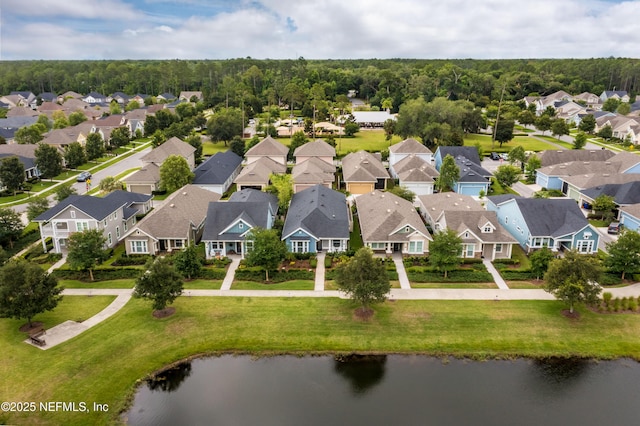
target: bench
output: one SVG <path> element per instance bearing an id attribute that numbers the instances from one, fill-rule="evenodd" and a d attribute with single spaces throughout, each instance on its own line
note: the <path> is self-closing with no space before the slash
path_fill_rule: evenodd
<path id="1" fill-rule="evenodd" d="M 30 335 L 29 338 L 30 342 L 35 345 L 42 347 L 46 345 L 45 339 L 41 337 L 46 333 L 44 329 L 41 330 L 36 332 Z"/>

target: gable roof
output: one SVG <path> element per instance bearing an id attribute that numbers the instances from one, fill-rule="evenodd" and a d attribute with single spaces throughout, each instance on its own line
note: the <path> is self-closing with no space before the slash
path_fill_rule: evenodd
<path id="1" fill-rule="evenodd" d="M 160 173 L 159 168 L 161 167 L 154 163 L 148 163 L 143 167 L 139 170 L 133 173 L 127 177 L 122 180 L 127 184 L 144 183 L 156 183 L 160 181 Z"/>
<path id="2" fill-rule="evenodd" d="M 401 242 L 408 241 L 411 234 L 397 233 L 398 229 L 405 226 L 410 226 L 430 240 L 430 235 L 412 203 L 391 193 L 376 191 L 356 197 L 356 202 L 362 237 L 365 242 L 377 242 L 390 241 Z"/>
<path id="3" fill-rule="evenodd" d="M 335 178 L 334 174 L 336 170 L 335 166 L 324 161 L 316 157 L 312 157 L 307 160 L 296 164 L 293 168 L 291 173 L 295 184 L 306 183 L 329 183 L 333 182 Z"/>
<path id="4" fill-rule="evenodd" d="M 455 210 L 446 210 L 443 212 L 445 221 L 447 228 L 451 229 L 459 233 L 468 229 L 481 241 L 486 243 L 490 242 L 499 243 L 517 243 L 517 240 L 507 231 L 500 225 L 496 212 L 483 210 L 471 210 L 467 211 Z M 488 223 L 495 229 L 490 233 L 482 233 L 482 227 Z"/>
<path id="5" fill-rule="evenodd" d="M 268 157 L 262 157 L 244 167 L 234 181 L 235 183 L 246 184 L 267 184 L 271 174 L 281 174 L 286 172 L 288 166 L 277 162 Z"/>
<path id="6" fill-rule="evenodd" d="M 336 151 L 334 147 L 330 145 L 322 139 L 317 139 L 317 140 L 310 142 L 304 144 L 296 148 L 294 152 L 294 157 L 303 156 L 311 156 L 315 157 L 322 156 L 327 156 L 336 157 Z"/>
<path id="7" fill-rule="evenodd" d="M 437 220 L 444 211 L 484 211 L 482 205 L 471 196 L 450 192 L 443 192 L 426 195 L 417 196 L 424 207 L 423 212 L 429 215 L 433 221 Z"/>
<path id="8" fill-rule="evenodd" d="M 119 193 L 113 196 L 107 196 L 102 198 L 93 196 L 73 194 L 35 218 L 33 221 L 38 222 L 46 222 L 52 219 L 69 206 L 72 206 L 88 215 L 98 221 L 103 220 L 118 209 L 129 205 L 139 199 L 138 195 L 124 191 L 124 195 Z"/>
<path id="9" fill-rule="evenodd" d="M 603 161 L 607 160 L 615 155 L 615 153 L 609 150 L 597 149 L 599 150 L 546 150 L 538 153 L 537 155 L 541 162 L 541 167 L 551 166 L 557 164 L 575 161 Z"/>
<path id="10" fill-rule="evenodd" d="M 439 177 L 439 172 L 430 164 L 415 154 L 409 154 L 401 160 L 395 163 L 392 167 L 396 174 L 400 175 L 404 172 L 417 169 L 423 171 L 427 175 L 433 178 Z"/>
<path id="11" fill-rule="evenodd" d="M 487 198 L 495 204 L 503 204 L 512 200 L 517 205 L 520 212 L 527 225 L 532 236 L 545 236 L 558 237 L 576 232 L 589 225 L 589 223 L 581 211 L 577 203 L 572 199 L 557 199 L 529 198 L 517 197 L 510 194 L 500 196 L 490 197 Z"/>
<path id="12" fill-rule="evenodd" d="M 36 167 L 35 160 L 34 158 L 25 157 L 20 155 L 14 154 L 4 153 L 0 153 L 0 163 L 6 158 L 14 157 L 18 158 L 19 162 L 22 164 L 25 171 Z"/>
<path id="13" fill-rule="evenodd" d="M 154 210 L 138 223 L 135 229 L 139 229 L 148 235 L 156 239 L 177 238 L 181 239 L 187 236 L 192 227 L 197 227 L 205 220 L 208 206 L 209 203 L 220 199 L 221 195 L 214 192 L 203 189 L 193 185 L 186 185 L 172 194 L 165 202 L 162 206 Z"/>
<path id="14" fill-rule="evenodd" d="M 389 147 L 389 152 L 400 154 L 430 154 L 433 152 L 420 142 L 413 138 L 409 138 L 404 140 Z"/>
<path id="15" fill-rule="evenodd" d="M 250 156 L 272 156 L 270 155 L 278 156 L 287 155 L 289 151 L 289 148 L 274 139 L 270 136 L 268 136 L 254 146 L 245 153 L 245 157 Z"/>
<path id="16" fill-rule="evenodd" d="M 620 211 L 623 212 L 627 213 L 629 215 L 640 219 L 640 204 L 631 204 L 633 205 L 624 206 L 620 208 Z"/>
<path id="17" fill-rule="evenodd" d="M 194 171 L 195 177 L 192 183 L 197 185 L 200 184 L 210 184 L 214 185 L 219 184 L 224 184 L 227 180 L 235 171 L 242 162 L 242 158 L 233 152 L 229 150 L 224 152 L 220 152 L 210 157 L 204 162 L 197 167 Z"/>
<path id="18" fill-rule="evenodd" d="M 161 164 L 171 155 L 179 155 L 186 158 L 193 154 L 195 152 L 195 148 L 188 143 L 176 137 L 172 137 L 151 151 L 141 158 L 141 161 L 151 163 Z"/>
<path id="19" fill-rule="evenodd" d="M 613 197 L 616 204 L 621 205 L 631 205 L 640 203 L 640 176 L 636 176 L 638 180 L 631 182 L 620 184 L 607 184 L 600 186 L 589 188 L 580 192 L 588 197 L 595 200 L 599 195 L 607 195 Z"/>
<path id="20" fill-rule="evenodd" d="M 238 234 L 222 234 L 223 231 L 240 219 L 251 227 L 269 228 L 269 211 L 274 214 L 273 206 L 275 205 L 277 209 L 277 197 L 273 194 L 268 194 L 260 191 L 247 189 L 233 194 L 229 201 L 225 201 L 213 202 L 209 204 L 202 239 L 204 241 L 237 240 Z"/>
<path id="21" fill-rule="evenodd" d="M 0 154 L 13 155 L 29 158 L 35 159 L 35 151 L 39 144 L 0 144 Z"/>
<path id="22" fill-rule="evenodd" d="M 321 185 L 316 185 L 293 195 L 285 221 L 282 233 L 283 240 L 300 229 L 317 238 L 349 238 L 349 217 L 345 195 Z"/>
<path id="23" fill-rule="evenodd" d="M 343 180 L 347 182 L 374 182 L 379 178 L 388 178 L 390 177 L 386 169 L 380 160 L 371 153 L 362 150 L 357 152 L 349 154 L 343 158 L 342 162 L 343 174 Z"/>
<path id="24" fill-rule="evenodd" d="M 440 156 L 443 160 L 446 155 L 450 155 L 455 158 L 459 157 L 463 157 L 472 162 L 478 165 L 481 165 L 481 161 L 479 156 L 478 149 L 474 146 L 439 146 L 436 151 L 436 154 L 440 152 Z"/>

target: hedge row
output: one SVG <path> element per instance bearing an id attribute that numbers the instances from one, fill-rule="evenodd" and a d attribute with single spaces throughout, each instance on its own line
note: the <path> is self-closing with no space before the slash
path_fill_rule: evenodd
<path id="1" fill-rule="evenodd" d="M 144 271 L 143 269 L 135 268 L 103 268 L 93 270 L 94 281 L 103 281 L 121 279 L 137 279 Z M 89 271 L 82 271 L 67 269 L 57 269 L 52 272 L 52 275 L 59 279 L 72 280 L 77 280 L 85 282 L 90 282 Z"/>
<path id="2" fill-rule="evenodd" d="M 213 280 L 223 280 L 226 275 L 226 269 L 222 268 L 202 268 L 198 276 L 199 278 Z"/>
<path id="3" fill-rule="evenodd" d="M 315 280 L 315 271 L 301 270 L 292 269 L 294 270 L 282 271 L 274 271 L 269 273 L 269 281 L 275 283 L 296 280 Z M 237 269 L 235 275 L 236 280 L 246 281 L 263 282 L 265 281 L 265 271 L 261 268 L 250 267 L 250 268 Z"/>
<path id="4" fill-rule="evenodd" d="M 485 271 L 481 271 L 470 269 L 460 269 L 449 272 L 447 278 L 444 278 L 444 273 L 437 271 L 431 271 L 425 270 L 421 272 L 417 271 L 407 271 L 407 274 L 409 281 L 418 283 L 431 282 L 492 282 L 493 278 L 491 274 Z"/>
<path id="5" fill-rule="evenodd" d="M 140 254 L 135 254 L 127 255 L 126 253 L 122 253 L 112 264 L 112 266 L 124 266 L 141 265 L 145 265 L 148 260 L 154 257 L 150 255 Z"/>

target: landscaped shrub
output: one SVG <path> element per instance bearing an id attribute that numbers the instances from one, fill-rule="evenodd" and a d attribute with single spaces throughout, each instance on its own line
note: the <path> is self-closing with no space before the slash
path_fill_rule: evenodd
<path id="1" fill-rule="evenodd" d="M 121 279 L 133 279 L 137 278 L 144 273 L 144 269 L 140 268 L 124 268 L 98 268 L 93 270 L 94 281 L 103 281 Z M 76 280 L 91 283 L 88 271 L 83 271 L 67 269 L 57 269 L 52 272 L 53 275 L 59 279 Z"/>
<path id="2" fill-rule="evenodd" d="M 315 280 L 315 272 L 313 271 L 294 269 L 291 270 L 270 272 L 269 274 L 270 282 L 275 282 L 273 283 L 295 280 Z M 235 276 L 236 280 L 244 281 L 265 282 L 265 273 L 262 268 L 252 267 L 247 267 L 249 268 L 237 269 Z"/>
<path id="3" fill-rule="evenodd" d="M 214 280 L 223 280 L 226 275 L 226 269 L 222 268 L 201 268 L 198 275 L 198 278 Z"/>
<path id="4" fill-rule="evenodd" d="M 224 268 L 232 262 L 228 257 L 222 257 L 220 258 L 204 259 L 203 262 L 204 265 L 208 265 L 212 266 L 216 268 Z"/>
<path id="5" fill-rule="evenodd" d="M 613 296 L 611 292 L 605 292 L 602 294 L 602 298 L 605 305 L 607 306 L 611 303 L 612 297 Z"/>
<path id="6" fill-rule="evenodd" d="M 415 267 L 407 269 L 407 274 L 409 281 L 418 283 L 429 282 L 490 282 L 494 280 L 490 273 L 473 269 L 459 269 L 449 272 L 447 278 L 445 278 L 442 272 L 433 270 L 433 268 L 421 267 Z"/>
<path id="7" fill-rule="evenodd" d="M 310 259 L 309 263 L 310 267 L 315 269 L 316 267 L 317 269 L 317 259 L 315 258 L 311 258 L 313 259 Z"/>
<path id="8" fill-rule="evenodd" d="M 620 276 L 621 275 L 616 274 L 604 273 L 601 277 L 599 284 L 605 286 L 616 285 L 621 284 L 622 280 Z"/>
<path id="9" fill-rule="evenodd" d="M 333 257 L 327 256 L 326 256 L 324 260 L 324 264 L 325 268 L 330 268 L 332 267 Z"/>
<path id="10" fill-rule="evenodd" d="M 153 257 L 151 255 L 139 254 L 135 254 L 127 255 L 126 253 L 122 253 L 112 264 L 112 266 L 122 266 L 141 265 L 145 265 L 148 260 Z"/>
<path id="11" fill-rule="evenodd" d="M 499 269 L 500 273 L 504 280 L 524 281 L 538 278 L 530 271 L 526 270 L 526 271 L 515 270 L 503 269 Z"/>

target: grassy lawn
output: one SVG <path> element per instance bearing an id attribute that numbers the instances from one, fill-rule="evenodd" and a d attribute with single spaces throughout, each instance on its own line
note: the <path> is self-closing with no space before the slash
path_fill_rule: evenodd
<path id="1" fill-rule="evenodd" d="M 56 182 L 52 182 L 48 180 L 42 180 L 38 182 L 33 184 L 30 192 L 39 192 L 47 189 L 56 184 Z"/>
<path id="2" fill-rule="evenodd" d="M 358 250 L 359 248 L 363 247 L 363 242 L 362 237 L 360 232 L 359 219 L 358 215 L 353 215 L 353 230 L 350 235 L 349 247 L 354 250 Z"/>
<path id="3" fill-rule="evenodd" d="M 573 144 L 562 141 L 556 138 L 556 137 L 544 135 L 539 135 L 536 137 L 546 140 L 555 144 L 558 145 L 562 146 L 568 149 L 573 149 Z"/>
<path id="4" fill-rule="evenodd" d="M 519 269 L 526 270 L 530 269 L 530 261 L 528 257 L 520 245 L 514 244 L 512 250 L 512 259 L 516 259 L 520 262 Z"/>
<path id="5" fill-rule="evenodd" d="M 510 289 L 541 289 L 543 281 L 542 282 L 541 280 L 539 285 L 537 285 L 533 282 L 527 281 L 506 281 L 507 284 Z"/>
<path id="6" fill-rule="evenodd" d="M 611 221 L 602 220 L 592 219 L 588 219 L 588 221 L 592 226 L 597 227 L 608 227 Z"/>
<path id="7" fill-rule="evenodd" d="M 383 130 L 360 130 L 354 137 L 348 138 L 344 137 L 335 139 L 337 154 L 340 157 L 352 152 L 363 150 L 372 152 L 376 152 L 388 149 L 390 146 L 403 140 L 395 134 L 392 138 L 391 143 L 385 139 L 385 135 Z"/>
<path id="8" fill-rule="evenodd" d="M 184 289 L 219 290 L 221 286 L 222 282 L 221 280 L 213 280 L 195 279 L 190 281 L 185 280 L 184 285 Z"/>
<path id="9" fill-rule="evenodd" d="M 556 149 L 556 147 L 552 145 L 533 137 L 525 136 L 516 136 L 511 142 L 504 144 L 501 149 L 498 143 L 493 144 L 491 135 L 477 134 L 470 134 L 465 136 L 464 142 L 465 146 L 473 146 L 478 142 L 485 155 L 491 152 L 508 152 L 513 148 L 519 145 L 523 147 L 525 151 L 539 151 L 551 149 Z"/>
<path id="10" fill-rule="evenodd" d="M 228 150 L 230 148 L 223 143 L 224 142 L 219 142 L 215 143 L 210 141 L 207 141 L 202 143 L 203 151 L 203 156 L 210 156 L 215 154 L 219 152 L 223 152 Z"/>
<path id="11" fill-rule="evenodd" d="M 492 282 L 482 283 L 417 283 L 411 282 L 411 287 L 415 289 L 428 289 L 432 288 L 447 289 L 493 289 L 498 288 L 496 284 Z"/>
<path id="12" fill-rule="evenodd" d="M 314 281 L 310 280 L 294 280 L 278 283 L 265 284 L 257 282 L 247 281 L 234 281 L 231 288 L 233 290 L 314 290 Z"/>
<path id="13" fill-rule="evenodd" d="M 80 172 L 76 170 L 67 170 L 65 171 L 64 171 L 60 174 L 54 177 L 53 179 L 59 181 L 67 180 L 68 179 L 77 176 Z"/>
<path id="14" fill-rule="evenodd" d="M 124 289 L 133 288 L 135 285 L 135 279 L 119 279 L 117 280 L 109 280 L 101 281 L 87 282 L 76 280 L 59 280 L 59 284 L 67 288 L 81 288 L 118 289 Z"/>
<path id="15" fill-rule="evenodd" d="M 640 353 L 640 315 L 610 314 L 604 315 L 581 309 L 579 321 L 565 318 L 560 312 L 565 306 L 555 301 L 395 301 L 376 306 L 373 318 L 366 322 L 354 320 L 353 311 L 356 306 L 351 301 L 334 298 L 233 298 L 182 297 L 175 302 L 176 314 L 161 320 L 153 319 L 149 302 L 134 298 L 113 317 L 71 340 L 45 352 L 21 342 L 25 335 L 17 330 L 22 321 L 0 319 L 0 372 L 4 385 L 0 387 L 0 398 L 5 401 L 83 401 L 109 404 L 109 413 L 0 413 L 0 423 L 19 424 L 56 424 L 77 425 L 114 423 L 134 392 L 138 380 L 168 364 L 193 355 L 234 351 L 261 354 L 287 353 L 364 352 L 422 353 L 436 355 L 451 354 L 476 358 L 530 356 L 638 357 Z M 66 298 L 67 309 L 59 308 L 46 316 L 48 326 L 70 319 L 84 318 L 104 307 L 110 299 L 95 298 Z"/>
<path id="16" fill-rule="evenodd" d="M 509 194 L 520 195 L 510 187 L 503 187 L 496 179 L 492 177 L 491 180 L 492 180 L 492 184 L 489 189 L 489 194 L 487 194 L 491 196 L 498 195 Z"/>

